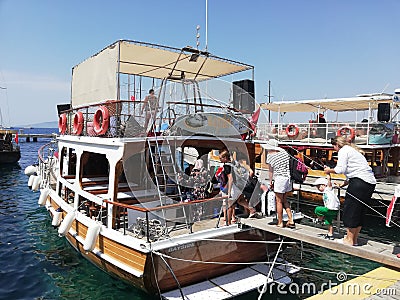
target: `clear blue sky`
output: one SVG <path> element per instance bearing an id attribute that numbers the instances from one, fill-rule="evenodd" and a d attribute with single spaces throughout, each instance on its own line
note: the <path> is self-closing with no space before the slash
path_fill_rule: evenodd
<path id="1" fill-rule="evenodd" d="M 266 102 L 267 84 L 271 79 L 273 100 L 294 100 L 333 97 L 348 97 L 363 93 L 380 92 L 387 86 L 386 93 L 400 87 L 400 0 L 337 0 L 333 1 L 315 0 L 208 0 L 208 50 L 215 55 L 255 65 L 256 99 L 259 103 Z M 205 46 L 205 0 L 124 1 L 72 0 L 64 1 L 36 0 L 0 0 L 0 86 L 8 89 L 0 89 L 0 103 L 5 125 L 24 125 L 57 120 L 56 104 L 69 102 L 70 96 L 70 83 L 72 67 L 118 39 L 129 39 L 179 47 L 190 45 L 195 46 L 196 24 L 201 26 L 200 48 Z"/>

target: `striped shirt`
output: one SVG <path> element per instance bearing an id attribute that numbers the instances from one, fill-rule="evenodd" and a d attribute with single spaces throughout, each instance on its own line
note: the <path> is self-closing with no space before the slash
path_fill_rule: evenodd
<path id="1" fill-rule="evenodd" d="M 267 155 L 266 163 L 270 165 L 272 167 L 273 171 L 273 179 L 277 176 L 282 176 L 290 178 L 289 161 L 290 156 L 285 150 L 273 153 Z"/>

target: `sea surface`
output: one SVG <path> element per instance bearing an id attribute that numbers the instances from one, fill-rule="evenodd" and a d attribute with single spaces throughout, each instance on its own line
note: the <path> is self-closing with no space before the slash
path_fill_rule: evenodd
<path id="1" fill-rule="evenodd" d="M 26 167 L 37 162 L 37 152 L 40 147 L 51 140 L 42 138 L 37 142 L 30 142 L 20 139 L 21 159 L 17 165 L 0 166 L 0 299 L 126 299 L 139 300 L 150 299 L 148 295 L 106 274 L 78 255 L 65 239 L 58 236 L 57 230 L 52 227 L 47 211 L 37 204 L 39 193 L 35 193 L 28 189 L 27 185 L 28 177 L 23 173 Z M 365 273 L 379 266 L 379 264 L 325 249 L 305 243 L 302 247 L 299 245 L 286 249 L 283 254 L 284 258 L 304 269 L 293 277 L 294 285 L 285 289 L 272 288 L 268 295 L 264 295 L 262 299 L 303 299 L 320 290 L 321 286 L 330 282 L 340 283 L 337 278 L 338 273 L 345 274 L 350 279 L 355 275 Z M 399 228 L 385 228 L 383 219 L 375 218 L 362 232 L 364 236 L 368 236 L 377 240 L 386 241 L 392 240 L 400 241 Z M 57 129 L 28 129 L 24 133 L 48 133 L 57 132 Z M 258 298 L 257 291 L 235 298 L 245 300 Z M 301 290 L 303 286 L 312 283 L 315 287 L 315 291 Z M 313 207 L 305 206 L 301 208 L 311 215 Z"/>

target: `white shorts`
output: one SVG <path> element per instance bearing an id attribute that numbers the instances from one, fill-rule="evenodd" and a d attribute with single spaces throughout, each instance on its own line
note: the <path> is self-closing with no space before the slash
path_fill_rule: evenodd
<path id="1" fill-rule="evenodd" d="M 273 189 L 275 193 L 284 193 L 292 191 L 292 183 L 289 177 L 281 176 L 276 176 L 274 179 L 274 189 Z"/>
<path id="2" fill-rule="evenodd" d="M 238 188 L 234 185 L 232 185 L 231 196 L 231 200 L 229 200 L 230 203 L 228 204 L 232 205 L 232 203 L 234 203 L 241 194 L 241 192 L 239 188 Z M 228 199 L 224 199 L 223 201 L 223 205 L 226 206 L 226 200 Z M 227 196 L 227 194 L 221 191 L 222 196 Z"/>

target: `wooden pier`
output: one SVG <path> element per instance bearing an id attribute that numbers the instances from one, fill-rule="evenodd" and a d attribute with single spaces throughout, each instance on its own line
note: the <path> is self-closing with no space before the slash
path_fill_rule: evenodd
<path id="1" fill-rule="evenodd" d="M 37 139 L 42 139 L 46 138 L 47 139 L 51 138 L 55 138 L 57 135 L 53 133 L 51 134 L 45 134 L 23 133 L 19 133 L 18 135 L 19 139 L 25 139 L 26 142 L 30 142 L 32 140 L 33 142 L 37 142 L 39 140 Z"/>
<path id="2" fill-rule="evenodd" d="M 296 229 L 285 228 L 281 228 L 274 225 L 270 225 L 273 221 L 273 217 L 266 217 L 261 219 L 246 219 L 242 218 L 240 222 L 245 225 L 260 229 L 265 231 L 270 232 L 293 239 L 298 240 L 318 246 L 344 253 L 360 257 L 365 259 L 374 261 L 385 265 L 394 267 L 400 270 L 400 259 L 396 256 L 400 251 L 400 244 L 391 245 L 375 242 L 371 240 L 360 239 L 358 240 L 359 246 L 354 246 L 346 245 L 337 241 L 339 240 L 327 240 L 322 237 L 326 234 L 327 230 L 301 224 L 296 224 Z"/>

